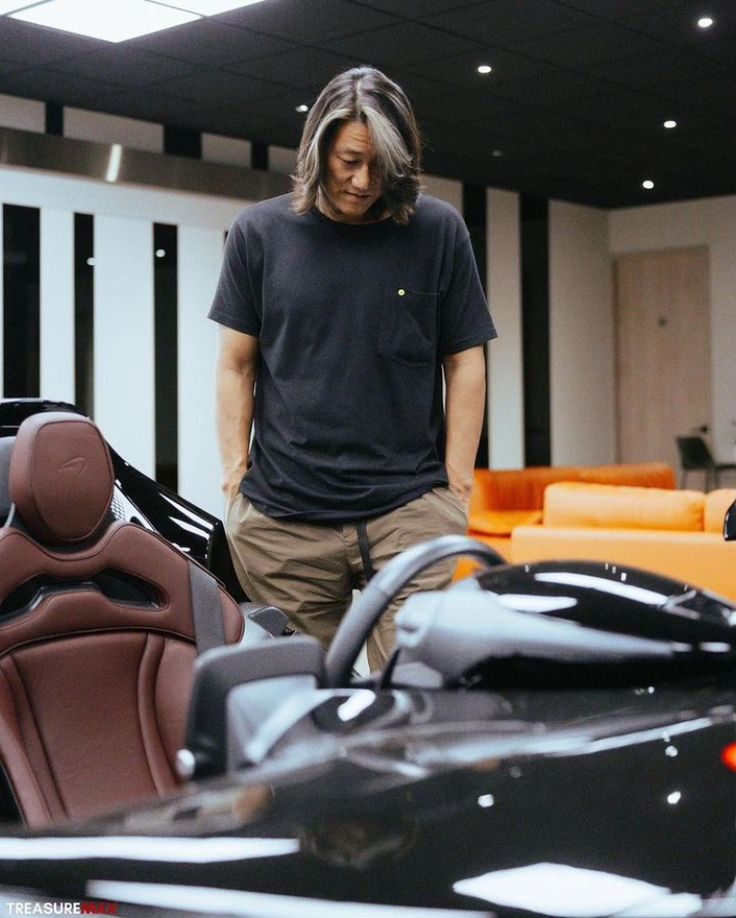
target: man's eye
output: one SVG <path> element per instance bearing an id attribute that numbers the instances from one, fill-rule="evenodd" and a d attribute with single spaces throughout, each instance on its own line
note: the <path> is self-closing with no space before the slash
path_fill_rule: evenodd
<path id="1" fill-rule="evenodd" d="M 343 163 L 347 165 L 358 165 L 359 161 L 360 160 L 354 159 L 342 159 Z"/>

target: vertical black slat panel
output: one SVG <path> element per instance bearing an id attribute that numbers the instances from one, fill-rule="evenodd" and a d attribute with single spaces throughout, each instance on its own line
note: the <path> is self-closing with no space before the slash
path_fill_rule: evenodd
<path id="1" fill-rule="evenodd" d="M 523 354 L 525 461 L 526 466 L 549 465 L 551 461 L 550 361 L 549 348 L 549 255 L 548 200 L 541 197 L 522 195 L 520 210 Z"/>
<path id="2" fill-rule="evenodd" d="M 191 157 L 192 158 L 201 159 L 202 148 L 201 139 L 201 133 L 197 131 L 183 128 L 168 126 L 164 126 L 163 151 L 166 154 Z"/>
<path id="3" fill-rule="evenodd" d="M 178 250 L 177 227 L 163 224 L 154 224 L 154 260 L 155 364 L 155 434 L 156 480 L 175 492 L 178 488 L 178 440 L 177 417 L 178 393 L 177 377 L 178 372 L 177 335 L 177 274 Z"/>
<path id="4" fill-rule="evenodd" d="M 487 291 L 487 227 L 486 188 L 482 185 L 464 183 L 462 189 L 463 214 L 470 236 L 471 242 L 483 289 Z M 476 467 L 487 468 L 489 464 L 487 403 L 486 406 L 479 445 L 475 463 Z"/>
<path id="5" fill-rule="evenodd" d="M 75 314 L 75 404 L 92 418 L 94 407 L 94 217 L 89 214 L 74 214 L 74 292 Z"/>
<path id="6" fill-rule="evenodd" d="M 64 125 L 64 109 L 61 104 L 53 102 L 45 102 L 45 133 L 53 135 L 62 136 Z"/>
<path id="7" fill-rule="evenodd" d="M 269 169 L 269 154 L 268 145 L 260 142 L 252 142 L 251 147 L 251 168 L 266 171 Z"/>
<path id="8" fill-rule="evenodd" d="M 40 209 L 9 205 L 3 205 L 3 275 L 4 297 L 3 332 L 4 339 L 3 368 L 3 385 L 5 397 L 38 397 L 40 382 Z"/>

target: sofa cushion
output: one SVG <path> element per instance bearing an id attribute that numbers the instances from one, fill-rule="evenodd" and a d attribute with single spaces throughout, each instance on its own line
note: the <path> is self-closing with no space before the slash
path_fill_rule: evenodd
<path id="1" fill-rule="evenodd" d="M 469 531 L 471 535 L 477 533 L 488 535 L 509 536 L 515 527 L 521 525 L 531 525 L 542 521 L 542 510 L 486 510 L 469 514 Z"/>
<path id="2" fill-rule="evenodd" d="M 624 528 L 683 531 L 703 531 L 705 495 L 697 491 L 568 482 L 549 485 L 545 493 L 543 522 L 545 526 L 568 527 Z"/>
<path id="3" fill-rule="evenodd" d="M 719 489 L 708 493 L 705 497 L 704 524 L 704 531 L 723 534 L 725 516 L 727 511 L 736 499 L 736 489 Z"/>

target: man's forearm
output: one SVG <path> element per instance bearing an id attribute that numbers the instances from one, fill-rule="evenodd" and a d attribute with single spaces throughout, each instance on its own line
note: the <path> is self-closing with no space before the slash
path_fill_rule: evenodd
<path id="1" fill-rule="evenodd" d="M 248 466 L 250 437 L 253 419 L 255 373 L 247 368 L 238 368 L 226 365 L 219 365 L 217 375 L 217 432 L 223 473 L 222 488 L 227 496 L 231 496 L 237 489 Z"/>
<path id="2" fill-rule="evenodd" d="M 445 461 L 450 487 L 464 500 L 469 502 L 473 484 L 474 466 L 481 432 L 486 401 L 486 380 L 484 348 L 480 346 L 449 356 L 443 361 L 446 383 L 446 438 Z"/>

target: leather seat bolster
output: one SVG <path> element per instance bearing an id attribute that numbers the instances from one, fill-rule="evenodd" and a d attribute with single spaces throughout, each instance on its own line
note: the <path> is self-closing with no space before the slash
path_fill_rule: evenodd
<path id="1" fill-rule="evenodd" d="M 3 737 L 2 748 L 2 764 L 24 821 L 31 827 L 44 825 L 65 818 L 65 813 L 32 712 L 30 702 L 14 662 L 9 657 L 0 661 L 0 728 Z"/>
<path id="2" fill-rule="evenodd" d="M 137 627 L 171 634 L 193 642 L 195 638 L 189 582 L 189 560 L 183 555 L 177 555 L 161 537 L 132 524 L 120 523 L 112 527 L 102 550 L 77 552 L 73 557 L 52 555 L 19 531 L 0 530 L 0 548 L 7 560 L 0 575 L 0 597 L 5 596 L 33 576 L 44 574 L 63 582 L 83 581 L 107 570 L 133 575 L 148 582 L 161 593 L 161 608 L 153 609 L 115 602 L 92 589 L 71 593 L 62 591 L 49 595 L 28 613 L 0 624 L 0 653 L 50 634 Z M 226 643 L 234 643 L 242 638 L 244 623 L 237 603 L 220 588 L 220 612 L 224 618 Z"/>

